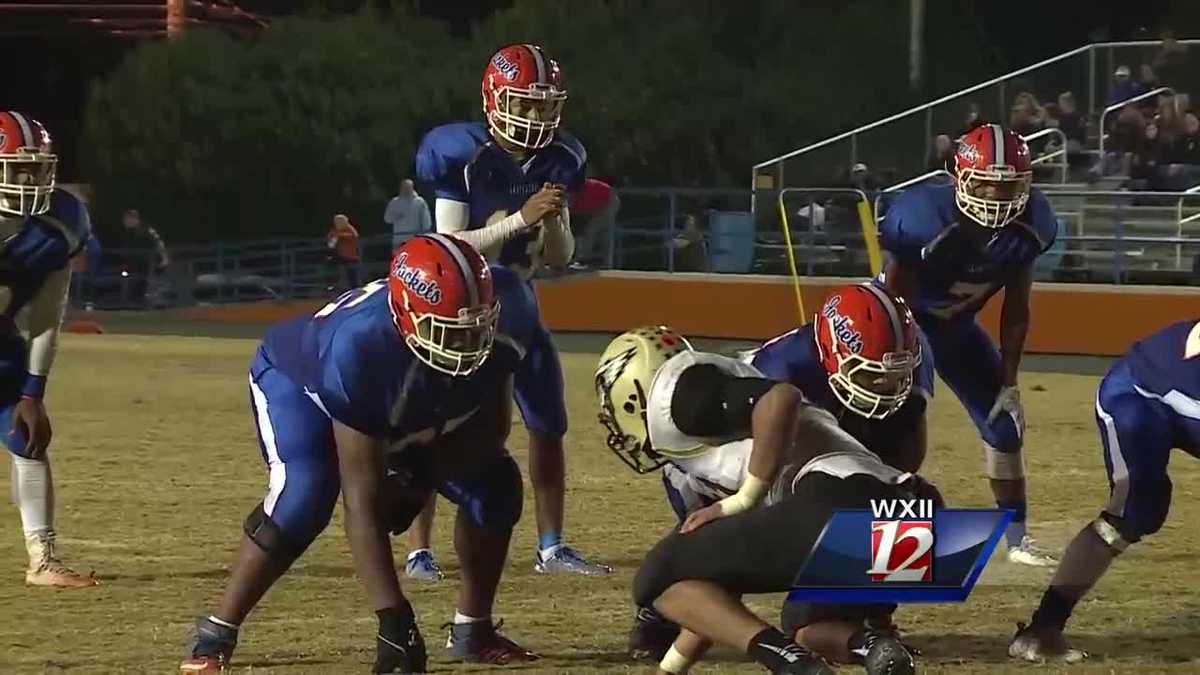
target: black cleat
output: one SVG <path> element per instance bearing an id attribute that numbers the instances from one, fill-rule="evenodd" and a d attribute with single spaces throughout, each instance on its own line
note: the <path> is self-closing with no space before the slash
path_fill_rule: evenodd
<path id="1" fill-rule="evenodd" d="M 659 614 L 653 608 L 638 608 L 633 626 L 629 634 L 628 654 L 631 659 L 639 661 L 652 661 L 656 663 L 662 659 L 680 632 L 680 627 Z"/>

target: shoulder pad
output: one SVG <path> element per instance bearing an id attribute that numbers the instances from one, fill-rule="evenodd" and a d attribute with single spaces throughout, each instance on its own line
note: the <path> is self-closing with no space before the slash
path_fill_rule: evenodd
<path id="1" fill-rule="evenodd" d="M 419 181 L 437 181 L 452 171 L 459 171 L 472 160 L 481 148 L 491 141 L 483 124 L 471 123 L 454 123 L 435 127 L 424 136 L 418 148 L 416 160 L 416 173 Z"/>
<path id="2" fill-rule="evenodd" d="M 560 129 L 556 132 L 555 139 L 553 145 L 560 147 L 576 161 L 576 169 L 583 169 L 587 163 L 587 153 L 585 148 L 579 140 L 567 131 Z"/>
<path id="3" fill-rule="evenodd" d="M 1042 250 L 1048 249 L 1056 241 L 1058 230 L 1058 220 L 1048 199 L 1040 190 L 1032 189 L 1030 193 L 1025 215 L 1029 228 L 1042 245 Z"/>
<path id="4" fill-rule="evenodd" d="M 82 249 L 89 237 L 92 229 L 89 215 L 85 204 L 77 197 L 71 193 L 61 188 L 56 188 L 52 194 L 50 210 L 39 218 L 55 227 L 63 234 L 67 241 L 72 255 Z"/>
<path id="5" fill-rule="evenodd" d="M 890 251 L 902 254 L 915 253 L 935 238 L 947 225 L 955 221 L 956 211 L 953 185 L 934 185 L 922 184 L 907 190 L 894 199 L 880 228 L 880 235 L 883 246 Z"/>

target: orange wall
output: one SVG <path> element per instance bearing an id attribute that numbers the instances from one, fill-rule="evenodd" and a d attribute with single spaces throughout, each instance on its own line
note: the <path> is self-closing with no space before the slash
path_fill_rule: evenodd
<path id="1" fill-rule="evenodd" d="M 764 339 L 796 327 L 798 313 L 790 279 L 764 276 L 632 273 L 613 272 L 538 286 L 543 315 L 551 329 L 563 331 L 617 331 L 640 324 L 665 323 L 688 336 Z M 1188 318 L 1200 318 L 1200 289 L 1076 284 L 1035 284 L 1032 300 L 1032 322 L 1026 345 L 1027 352 L 1102 355 L 1123 354 L 1132 342 L 1168 324 Z M 801 283 L 806 313 L 812 314 L 832 287 L 855 281 L 847 279 L 815 279 Z M 981 314 L 981 322 L 996 339 L 1002 294 L 993 299 Z"/>
<path id="2" fill-rule="evenodd" d="M 543 318 L 553 331 L 618 332 L 640 324 L 665 323 L 686 335 L 698 337 L 765 339 L 796 327 L 798 313 L 790 279 L 772 276 L 606 272 L 537 283 Z M 1027 352 L 1102 355 L 1120 355 L 1136 340 L 1170 323 L 1187 318 L 1200 318 L 1200 289 L 1076 284 L 1035 284 L 1032 300 L 1033 319 L 1026 346 Z M 195 319 L 240 323 L 275 322 L 317 309 L 321 302 L 307 301 L 193 308 L 188 314 Z M 806 312 L 813 313 L 831 288 L 854 280 L 829 278 L 802 282 L 802 291 Z M 982 311 L 981 321 L 995 339 L 1001 302 L 998 296 Z"/>

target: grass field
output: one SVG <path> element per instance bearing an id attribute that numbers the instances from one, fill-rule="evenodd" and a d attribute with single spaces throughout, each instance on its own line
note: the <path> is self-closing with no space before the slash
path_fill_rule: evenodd
<path id="1" fill-rule="evenodd" d="M 256 343 L 252 339 L 112 335 L 66 336 L 48 398 L 56 434 L 52 450 L 58 491 L 58 524 L 65 552 L 80 567 L 95 567 L 103 586 L 83 591 L 28 590 L 21 584 L 24 559 L 17 513 L 6 499 L 0 509 L 0 673 L 170 673 L 187 646 L 195 616 L 209 609 L 224 581 L 244 515 L 263 497 L 266 481 L 246 404 L 245 369 Z M 631 612 L 628 587 L 642 554 L 673 521 L 656 477 L 636 477 L 604 449 L 589 384 L 594 353 L 564 353 L 570 411 L 568 536 L 583 552 L 615 565 L 617 572 L 605 579 L 545 578 L 532 573 L 534 534 L 530 489 L 496 607 L 510 635 L 545 656 L 530 672 L 646 672 L 623 663 L 623 651 Z M 1095 658 L 1070 672 L 1200 672 L 1200 600 L 1191 591 L 1200 581 L 1200 542 L 1187 527 L 1200 519 L 1196 465 L 1185 457 L 1172 468 L 1175 483 L 1174 510 L 1163 532 L 1130 550 L 1079 609 L 1069 631 Z M 245 624 L 234 672 L 365 673 L 373 656 L 374 619 L 356 579 L 336 520 Z M 1107 492 L 1092 414 L 1096 376 L 1029 372 L 1023 376 L 1028 432 L 1032 531 L 1047 548 L 1057 551 L 1102 506 Z M 905 608 L 897 618 L 924 651 L 927 672 L 1016 672 L 1054 668 L 1010 664 L 1003 655 L 1016 621 L 1027 619 L 1049 575 L 996 559 L 967 604 Z M 956 401 L 941 387 L 931 413 L 931 449 L 926 471 L 953 505 L 989 505 L 978 441 Z M 456 668 L 440 660 L 441 624 L 452 616 L 457 567 L 450 544 L 450 509 L 443 504 L 434 543 L 451 579 L 437 585 L 408 587 L 438 671 Z M 762 672 L 733 653 L 720 653 L 694 672 Z M 763 597 L 753 605 L 775 621 L 779 597 Z M 524 466 L 525 438 L 518 424 L 510 445 Z"/>

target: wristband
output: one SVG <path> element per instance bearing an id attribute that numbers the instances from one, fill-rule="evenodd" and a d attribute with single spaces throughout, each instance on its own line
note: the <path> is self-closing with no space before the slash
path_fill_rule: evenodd
<path id="1" fill-rule="evenodd" d="M 721 511 L 724 516 L 732 515 L 756 506 L 769 487 L 766 482 L 752 474 L 748 473 L 737 493 L 718 502 L 721 507 Z"/>
<path id="2" fill-rule="evenodd" d="M 47 377 L 43 375 L 28 374 L 22 392 L 22 397 L 40 400 L 44 397 L 47 381 Z"/>

